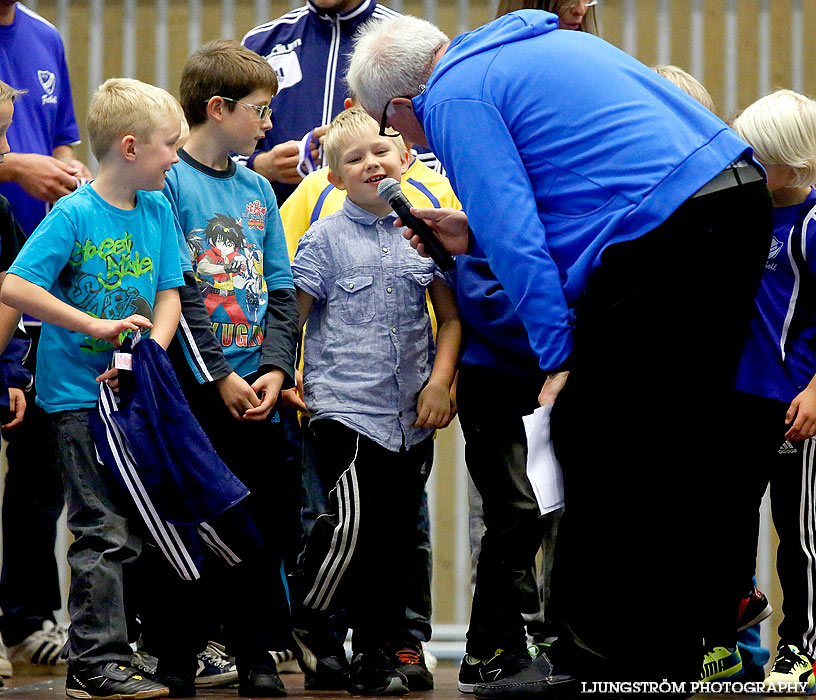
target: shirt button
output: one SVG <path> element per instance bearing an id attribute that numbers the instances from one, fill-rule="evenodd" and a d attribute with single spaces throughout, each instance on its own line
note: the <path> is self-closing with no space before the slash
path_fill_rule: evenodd
<path id="1" fill-rule="evenodd" d="M 387 247 L 383 247 L 382 250 L 382 252 L 387 254 L 389 252 L 389 248 Z"/>
<path id="2" fill-rule="evenodd" d="M 397 368 L 395 370 L 398 375 L 400 372 L 400 367 L 395 367 Z"/>
<path id="3" fill-rule="evenodd" d="M 354 287 L 354 283 L 349 283 L 349 289 L 353 289 Z"/>
<path id="4" fill-rule="evenodd" d="M 426 279 L 425 277 L 421 277 L 420 280 L 420 281 L 423 285 L 426 281 Z"/>
<path id="5" fill-rule="evenodd" d="M 383 219 L 379 219 L 381 220 L 378 220 L 378 224 L 381 225 L 385 224 Z"/>
<path id="6" fill-rule="evenodd" d="M 390 293 L 392 292 L 392 288 L 391 287 L 387 287 L 387 292 Z"/>
<path id="7" fill-rule="evenodd" d="M 397 333 L 397 329 L 396 327 L 392 327 L 391 332 L 393 333 Z"/>

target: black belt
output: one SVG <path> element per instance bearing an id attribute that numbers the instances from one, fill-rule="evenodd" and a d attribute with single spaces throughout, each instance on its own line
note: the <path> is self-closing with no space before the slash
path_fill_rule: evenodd
<path id="1" fill-rule="evenodd" d="M 742 185 L 766 180 L 762 170 L 752 161 L 744 157 L 740 157 L 728 166 L 691 196 L 691 199 L 713 194 L 719 191 Z"/>

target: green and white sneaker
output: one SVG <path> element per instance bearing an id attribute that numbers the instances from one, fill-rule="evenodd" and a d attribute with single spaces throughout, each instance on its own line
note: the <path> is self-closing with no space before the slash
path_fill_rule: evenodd
<path id="1" fill-rule="evenodd" d="M 767 694 L 800 695 L 811 695 L 816 693 L 816 678 L 814 677 L 813 660 L 795 645 L 791 644 L 780 644 L 770 673 L 765 680 L 763 686 L 763 692 Z"/>
<path id="2" fill-rule="evenodd" d="M 723 646 L 716 646 L 705 653 L 701 673 L 700 681 L 704 683 L 715 681 L 733 680 L 743 675 L 743 663 L 738 648 L 731 649 Z"/>

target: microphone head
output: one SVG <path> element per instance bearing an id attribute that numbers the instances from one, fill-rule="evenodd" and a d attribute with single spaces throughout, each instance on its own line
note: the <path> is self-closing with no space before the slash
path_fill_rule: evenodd
<path id="1" fill-rule="evenodd" d="M 377 188 L 379 197 L 388 203 L 394 195 L 401 193 L 400 183 L 392 178 L 385 178 L 379 182 Z"/>

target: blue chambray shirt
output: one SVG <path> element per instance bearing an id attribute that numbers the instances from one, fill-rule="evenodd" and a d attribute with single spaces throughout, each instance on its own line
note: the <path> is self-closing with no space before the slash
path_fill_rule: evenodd
<path id="1" fill-rule="evenodd" d="M 380 218 L 346 199 L 343 209 L 316 222 L 300 240 L 292 267 L 295 285 L 316 299 L 307 323 L 304 358 L 304 399 L 315 420 L 333 418 L 392 451 L 417 444 L 433 430 L 415 428 L 417 396 L 430 376 L 435 350 L 425 293 L 435 274 L 445 279 L 432 260 L 420 257 L 393 225 L 395 215 Z"/>

